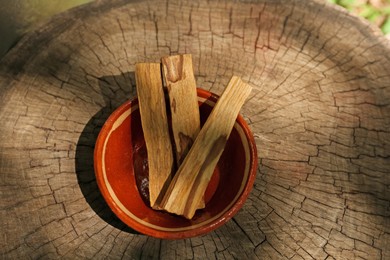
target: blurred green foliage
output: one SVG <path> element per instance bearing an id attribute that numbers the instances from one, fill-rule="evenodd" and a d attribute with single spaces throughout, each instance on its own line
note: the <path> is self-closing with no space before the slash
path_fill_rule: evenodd
<path id="1" fill-rule="evenodd" d="M 15 0 L 0 0 L 0 58 L 20 39 L 22 35 L 31 30 L 46 22 L 54 15 L 76 6 L 93 1 L 91 0 Z"/>
<path id="2" fill-rule="evenodd" d="M 327 0 L 330 2 L 336 4 L 345 8 L 351 12 L 356 14 L 366 19 L 380 28 L 385 35 L 390 35 L 390 0 Z"/>

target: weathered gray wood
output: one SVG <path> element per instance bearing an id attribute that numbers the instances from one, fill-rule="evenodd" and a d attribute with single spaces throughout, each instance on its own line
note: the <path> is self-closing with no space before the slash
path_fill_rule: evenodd
<path id="1" fill-rule="evenodd" d="M 367 259 L 390 259 L 389 234 L 390 198 L 390 131 L 390 47 L 385 38 L 360 20 L 321 2 L 309 1 L 201 1 L 100 1 L 58 16 L 39 30 L 26 36 L 0 62 L 0 254 L 1 258 L 105 258 L 196 258 L 240 258 L 349 259 L 361 257 Z M 192 53 L 196 78 L 198 86 L 220 94 L 232 75 L 239 75 L 254 88 L 242 111 L 254 132 L 258 147 L 259 169 L 254 188 L 246 204 L 233 220 L 214 232 L 198 238 L 175 241 L 161 241 L 134 233 L 126 227 L 110 212 L 97 190 L 92 165 L 93 145 L 100 126 L 115 107 L 135 95 L 134 67 L 136 62 L 158 62 L 161 57 L 180 53 Z"/>

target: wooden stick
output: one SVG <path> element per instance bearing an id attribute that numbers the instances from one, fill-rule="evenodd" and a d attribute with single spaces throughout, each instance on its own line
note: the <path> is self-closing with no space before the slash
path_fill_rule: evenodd
<path id="1" fill-rule="evenodd" d="M 172 117 L 172 129 L 174 138 L 176 155 L 176 160 L 178 167 L 181 164 L 188 152 L 200 130 L 200 119 L 195 77 L 193 73 L 192 58 L 191 54 L 185 54 L 183 55 L 176 55 L 162 58 L 163 70 L 169 97 Z"/>
<path id="2" fill-rule="evenodd" d="M 196 87 L 196 83 L 192 63 L 192 54 L 184 54 L 182 55 L 178 55 L 163 57 L 162 61 L 164 77 L 168 92 L 172 121 L 172 129 L 175 145 L 176 164 L 178 168 L 183 161 L 192 145 L 200 130 L 200 118 Z M 198 208 L 204 208 L 205 206 L 204 198 L 200 200 Z"/>
<path id="3" fill-rule="evenodd" d="M 164 193 L 170 182 L 173 164 L 173 153 L 170 138 L 166 111 L 166 107 L 161 76 L 161 67 L 159 63 L 141 63 L 136 65 L 136 82 L 141 120 L 147 151 L 149 170 L 149 191 L 151 208 L 160 209 L 159 204 L 159 195 Z"/>
<path id="4" fill-rule="evenodd" d="M 202 128 L 194 143 L 170 184 L 161 203 L 162 208 L 169 212 L 184 216 L 190 220 L 195 213 L 197 207 L 203 196 L 216 165 L 221 155 L 234 124 L 240 109 L 251 91 L 251 87 L 242 82 L 240 78 L 233 76 L 224 92 L 216 104 L 205 124 Z"/>

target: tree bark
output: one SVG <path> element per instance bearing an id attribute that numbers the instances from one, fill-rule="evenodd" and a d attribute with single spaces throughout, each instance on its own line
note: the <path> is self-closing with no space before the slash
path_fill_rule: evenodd
<path id="1" fill-rule="evenodd" d="M 164 1 L 116 1 L 95 2 L 56 16 L 49 23 L 24 37 L 0 62 L 0 247 L 0 256 L 5 259 L 30 258 L 171 258 L 252 259 L 256 258 L 353 259 L 390 259 L 390 241 L 390 45 L 380 33 L 361 20 L 321 1 Z M 159 240 L 135 233 L 116 218 L 104 202 L 96 185 L 93 169 L 93 146 L 100 128 L 111 112 L 126 100 L 135 96 L 134 66 L 138 62 L 158 62 L 162 56 L 191 52 L 198 86 L 220 95 L 232 75 L 240 76 L 254 88 L 241 112 L 253 130 L 258 148 L 259 166 L 256 182 L 248 200 L 241 211 L 224 226 L 202 237 L 173 241 Z"/>

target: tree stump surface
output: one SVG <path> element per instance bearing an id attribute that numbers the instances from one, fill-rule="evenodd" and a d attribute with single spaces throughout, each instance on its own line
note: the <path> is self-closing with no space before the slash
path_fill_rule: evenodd
<path id="1" fill-rule="evenodd" d="M 79 259 L 84 258 L 167 259 L 270 259 L 390 259 L 390 45 L 377 31 L 361 20 L 321 1 L 203 1 L 107 1 L 95 2 L 58 15 L 41 28 L 25 36 L 0 62 L 0 256 L 5 259 L 52 258 Z M 105 120 L 116 107 L 135 95 L 134 63 L 159 61 L 160 57 L 181 53 L 192 53 L 198 87 L 220 94 L 233 74 L 239 76 L 254 87 L 251 95 L 241 111 L 254 133 L 258 150 L 259 166 L 254 187 L 245 205 L 233 219 L 219 229 L 201 237 L 174 241 L 157 239 L 134 232 L 117 219 L 105 203 L 97 187 L 93 167 L 93 152 L 95 140 Z"/>

